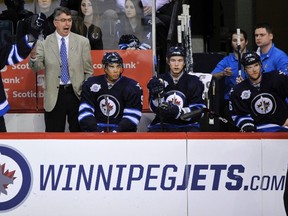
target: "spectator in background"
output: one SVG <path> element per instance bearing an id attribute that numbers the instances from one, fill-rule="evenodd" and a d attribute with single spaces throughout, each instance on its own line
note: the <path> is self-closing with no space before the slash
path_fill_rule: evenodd
<path id="1" fill-rule="evenodd" d="M 118 41 L 119 40 L 115 41 L 115 36 L 116 32 L 115 31 L 115 27 L 116 23 L 119 18 L 118 16 L 119 10 L 116 3 L 116 0 L 95 0 L 97 5 L 100 18 L 100 25 L 99 25 L 101 29 L 103 34 L 103 39 L 102 37 L 104 49 L 108 50 L 109 49 L 116 49 Z"/>
<path id="2" fill-rule="evenodd" d="M 97 10 L 97 6 L 93 0 L 81 0 L 81 2 L 77 18 L 73 21 L 73 23 L 71 31 L 84 36 L 88 38 L 90 43 L 91 49 L 92 50 L 102 50 L 103 48 L 102 33 L 101 29 L 97 26 L 99 22 L 99 16 Z"/>
<path id="3" fill-rule="evenodd" d="M 72 17 L 72 18 L 77 15 L 79 6 L 81 1 L 82 0 L 61 0 L 60 2 L 60 6 L 63 7 L 68 7 L 66 8 L 70 9 Z"/>
<path id="4" fill-rule="evenodd" d="M 225 79 L 224 84 L 225 82 L 224 91 L 224 109 L 223 114 L 225 118 L 233 120 L 231 118 L 231 116 L 229 110 L 229 95 L 232 87 L 238 83 L 238 79 L 246 78 L 246 75 L 244 70 L 241 66 L 241 62 L 240 62 L 242 54 L 246 52 L 247 50 L 248 39 L 247 38 L 247 33 L 243 30 L 241 28 L 240 33 L 240 52 L 241 56 L 238 56 L 237 32 L 236 30 L 231 33 L 230 38 L 232 50 L 233 52 L 223 58 L 216 66 L 212 72 L 213 76 L 218 79 Z M 241 73 L 239 77 L 239 65 L 240 67 Z M 226 128 L 229 130 L 234 130 L 234 128 Z"/>
<path id="5" fill-rule="evenodd" d="M 200 131 L 200 125 L 198 121 L 200 120 L 202 112 L 200 111 L 205 107 L 203 94 L 204 90 L 204 85 L 197 76 L 188 74 L 185 70 L 185 62 L 186 54 L 184 48 L 180 47 L 170 47 L 167 54 L 167 63 L 170 67 L 169 71 L 164 74 L 160 74 L 159 77 L 153 77 L 148 83 L 147 87 L 149 90 L 149 104 L 150 108 L 156 115 L 154 119 L 148 127 L 149 132 L 190 132 L 194 131 L 195 132 Z M 183 114 L 190 113 L 191 112 L 199 111 L 200 114 L 186 119 L 181 118 Z"/>
<path id="6" fill-rule="evenodd" d="M 153 1 L 151 0 L 141 0 L 142 4 L 143 4 L 144 12 L 144 16 L 151 16 L 152 14 L 152 5 Z M 170 2 L 170 0 L 156 0 L 155 10 L 158 11 L 161 7 Z M 117 0 L 117 4 L 120 10 L 120 12 L 125 12 L 125 0 Z"/>
<path id="7" fill-rule="evenodd" d="M 248 78 L 233 87 L 231 91 L 230 100 L 230 109 L 232 117 L 237 127 L 238 127 L 244 132 L 288 132 L 288 112 L 285 100 L 288 94 L 288 76 L 283 72 L 276 70 L 266 73 L 261 73 L 261 61 L 259 55 L 254 52 L 248 52 L 243 54 L 241 62 L 247 74 Z"/>
<path id="8" fill-rule="evenodd" d="M 258 46 L 257 53 L 259 55 L 262 62 L 263 72 L 269 72 L 275 70 L 279 70 L 284 72 L 288 75 L 288 57 L 286 53 L 278 48 L 277 48 L 273 42 L 273 36 L 274 38 L 272 27 L 267 23 L 258 23 L 254 28 L 255 43 Z"/>
<path id="9" fill-rule="evenodd" d="M 117 13 L 119 12 L 119 8 L 117 6 L 116 0 L 95 0 L 97 4 L 97 5 L 99 8 L 99 12 L 100 14 L 104 14 L 108 11 L 109 12 L 110 10 L 115 11 L 111 13 Z"/>
<path id="10" fill-rule="evenodd" d="M 102 61 L 104 68 L 105 75 L 94 76 L 90 78 L 83 84 L 81 98 L 81 102 L 79 110 L 79 116 L 78 118 L 82 131 L 93 132 L 137 132 L 137 127 L 140 121 L 142 113 L 143 93 L 142 89 L 138 82 L 122 75 L 123 71 L 123 61 L 121 56 L 116 52 L 108 52 L 104 54 Z"/>
<path id="11" fill-rule="evenodd" d="M 55 27 L 53 23 L 54 18 L 53 13 L 55 8 L 60 6 L 58 0 L 36 0 L 36 5 L 35 3 L 36 11 L 35 9 L 36 13 L 37 13 L 41 12 L 45 14 L 47 18 L 47 20 L 43 33 L 44 38 L 46 38 L 46 36 L 54 32 L 55 31 Z"/>
<path id="12" fill-rule="evenodd" d="M 156 18 L 155 16 L 156 24 L 155 22 L 156 28 L 156 52 L 159 63 L 158 68 L 160 73 L 165 73 L 167 69 L 166 59 L 167 49 L 168 43 L 167 45 L 167 40 L 170 24 L 173 8 L 176 1 L 172 0 L 173 1 L 167 0 L 155 0 L 155 4 Z M 147 0 L 142 0 L 142 2 L 144 10 L 144 15 L 146 20 L 151 19 L 152 11 L 152 5 L 153 1 Z M 172 38 L 171 44 L 174 45 L 178 42 L 173 40 L 177 39 L 172 37 L 171 40 Z M 118 4 L 125 4 L 121 3 L 125 0 L 118 0 Z M 179 11 L 177 11 L 178 16 L 179 15 Z"/>
<path id="13" fill-rule="evenodd" d="M 47 18 L 53 14 L 55 8 L 58 7 L 59 7 L 59 3 L 58 0 L 36 0 L 36 5 L 35 3 L 36 11 L 35 9 L 36 13 L 37 13 L 41 12 L 45 14 Z"/>
<path id="14" fill-rule="evenodd" d="M 25 34 L 22 28 L 19 32 L 17 29 L 18 21 L 25 19 L 33 15 L 34 13 L 25 9 L 24 8 L 25 1 L 23 0 L 4 0 L 4 2 L 7 8 L 7 10 L 2 11 L 2 13 L 0 15 L 0 20 L 11 20 L 13 23 L 13 30 L 14 34 L 17 34 L 17 39 L 22 38 Z"/>
<path id="15" fill-rule="evenodd" d="M 71 11 L 65 7 L 59 7 L 55 9 L 54 16 L 54 24 L 56 29 L 54 33 L 49 35 L 44 41 L 39 41 L 32 52 L 31 50 L 29 65 L 33 71 L 38 72 L 36 71 L 44 70 L 45 85 L 44 94 L 44 115 L 46 132 L 65 132 L 66 118 L 68 119 L 69 129 L 72 132 L 77 132 L 81 130 L 78 121 L 78 112 L 80 101 L 81 88 L 83 83 L 88 77 L 93 75 L 93 70 L 89 40 L 83 36 L 71 32 L 72 18 Z"/>
<path id="16" fill-rule="evenodd" d="M 123 34 L 132 34 L 136 36 L 142 43 L 142 46 L 147 48 L 145 49 L 151 49 L 152 41 L 152 27 L 151 23 L 147 22 L 144 22 L 144 13 L 143 6 L 141 0 L 125 0 L 125 11 L 123 15 L 121 16 L 119 21 L 116 25 L 117 42 Z"/>

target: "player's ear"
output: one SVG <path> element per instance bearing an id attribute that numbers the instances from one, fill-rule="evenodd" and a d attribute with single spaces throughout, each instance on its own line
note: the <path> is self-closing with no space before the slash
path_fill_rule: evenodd
<path id="1" fill-rule="evenodd" d="M 107 67 L 104 65 L 103 64 L 104 73 L 107 74 Z"/>

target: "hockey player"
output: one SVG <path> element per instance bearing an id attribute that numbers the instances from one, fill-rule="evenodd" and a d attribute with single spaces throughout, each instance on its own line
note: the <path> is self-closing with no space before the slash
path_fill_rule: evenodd
<path id="1" fill-rule="evenodd" d="M 91 77 L 83 84 L 82 88 L 81 99 L 78 118 L 82 131 L 93 132 L 136 132 L 142 113 L 143 92 L 138 82 L 122 75 L 123 71 L 123 61 L 120 55 L 116 52 L 108 52 L 104 54 L 102 61 L 104 68 L 105 75 L 102 75 Z"/>
<path id="2" fill-rule="evenodd" d="M 119 49 L 124 50 L 134 50 L 141 49 L 140 46 L 140 42 L 139 40 L 135 35 L 131 34 L 126 34 L 128 35 L 123 35 L 120 37 L 118 45 Z"/>
<path id="3" fill-rule="evenodd" d="M 288 76 L 280 71 L 274 71 L 267 73 L 262 73 L 262 64 L 259 55 L 254 52 L 247 52 L 242 56 L 241 62 L 244 68 L 248 78 L 232 88 L 230 98 L 230 109 L 232 117 L 236 125 L 244 132 L 251 132 L 255 131 L 259 132 L 288 131 L 288 115 L 287 106 L 284 99 L 288 96 Z"/>
<path id="4" fill-rule="evenodd" d="M 37 39 L 39 35 L 43 29 L 46 18 L 44 14 L 35 14 L 25 20 L 25 31 L 24 36 L 14 43 L 12 41 L 3 43 L 5 44 L 0 44 L 0 70 L 4 68 L 5 65 L 12 65 L 18 63 L 22 61 L 27 57 L 34 46 Z M 1 72 L 0 74 L 0 132 L 6 132 L 6 127 L 4 118 L 4 114 L 6 114 L 10 107 L 5 95 L 4 86 L 2 81 Z"/>
<path id="5" fill-rule="evenodd" d="M 185 50 L 181 47 L 171 47 L 167 54 L 167 63 L 171 69 L 166 73 L 162 74 L 158 77 L 153 77 L 149 82 L 147 86 L 149 90 L 149 102 L 150 108 L 156 115 L 153 121 L 148 127 L 148 131 L 154 132 L 159 131 L 182 131 L 186 132 L 191 131 L 200 131 L 200 126 L 199 122 L 201 115 L 196 116 L 188 119 L 181 119 L 181 115 L 187 113 L 201 109 L 205 107 L 203 96 L 204 86 L 197 76 L 187 74 L 185 70 L 185 59 L 186 55 Z"/>
<path id="6" fill-rule="evenodd" d="M 151 49 L 151 46 L 145 43 L 141 43 L 137 37 L 135 35 L 131 34 L 125 34 L 120 37 L 118 44 L 119 49 L 124 50 L 144 50 Z"/>

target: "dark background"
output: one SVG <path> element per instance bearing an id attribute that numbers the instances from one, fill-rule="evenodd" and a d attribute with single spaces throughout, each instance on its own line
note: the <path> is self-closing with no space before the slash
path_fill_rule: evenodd
<path id="1" fill-rule="evenodd" d="M 287 12 L 288 4 L 287 0 L 246 0 L 190 0 L 191 22 L 192 35 L 197 36 L 203 36 L 205 47 L 205 51 L 210 52 L 225 52 L 229 50 L 230 44 L 226 44 L 229 33 L 228 32 L 239 27 L 244 29 L 248 34 L 249 42 L 248 49 L 256 49 L 254 41 L 254 34 L 253 29 L 254 25 L 260 22 L 268 22 L 272 26 L 274 35 L 274 42 L 277 47 L 283 50 L 287 53 L 288 51 L 288 26 L 287 28 L 288 19 Z"/>

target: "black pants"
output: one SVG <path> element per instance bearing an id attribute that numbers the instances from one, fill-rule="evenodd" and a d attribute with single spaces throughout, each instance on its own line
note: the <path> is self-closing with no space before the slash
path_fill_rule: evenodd
<path id="1" fill-rule="evenodd" d="M 46 132 L 65 132 L 66 116 L 69 126 L 69 131 L 72 132 L 81 132 L 80 127 L 78 121 L 78 111 L 80 102 L 79 100 L 74 93 L 72 85 L 68 85 L 64 86 L 60 85 L 58 96 L 56 104 L 54 108 L 51 112 L 45 112 L 44 116 L 45 120 Z"/>
<path id="2" fill-rule="evenodd" d="M 0 132 L 7 132 L 5 122 L 4 116 L 0 116 Z"/>

